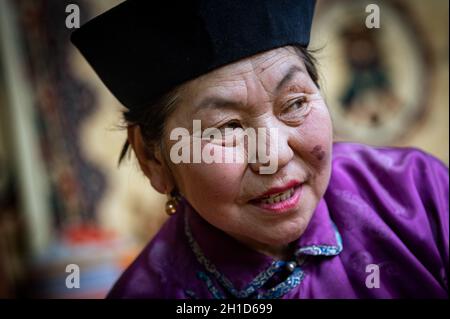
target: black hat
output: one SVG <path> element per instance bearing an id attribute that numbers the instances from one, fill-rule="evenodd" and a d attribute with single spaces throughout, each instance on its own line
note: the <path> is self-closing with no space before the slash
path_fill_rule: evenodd
<path id="1" fill-rule="evenodd" d="M 199 76 L 219 67 L 257 53 L 288 45 L 308 46 L 315 0 L 188 0 L 182 1 L 168 0 L 159 2 L 147 0 L 128 0 L 93 19 L 71 34 L 71 40 L 87 60 L 108 88 L 124 106 L 131 109 L 148 106 L 154 99 L 166 93 L 179 84 Z"/>

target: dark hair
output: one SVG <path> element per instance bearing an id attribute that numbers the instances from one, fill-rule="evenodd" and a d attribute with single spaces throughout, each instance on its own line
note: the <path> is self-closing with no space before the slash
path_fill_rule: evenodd
<path id="1" fill-rule="evenodd" d="M 179 93 L 179 87 L 176 87 L 169 92 L 149 103 L 149 107 L 140 109 L 124 111 L 123 116 L 126 127 L 137 125 L 140 127 L 141 133 L 145 143 L 144 143 L 147 153 L 150 159 L 153 155 L 154 146 L 161 142 L 164 135 L 164 129 L 166 121 L 174 110 Z M 318 81 L 319 77 L 316 65 L 317 61 L 313 54 L 315 52 L 299 46 L 294 46 L 295 50 L 303 60 L 308 73 L 315 85 L 319 87 Z M 126 140 L 119 157 L 119 165 L 128 153 L 129 155 L 130 146 L 128 140 Z"/>

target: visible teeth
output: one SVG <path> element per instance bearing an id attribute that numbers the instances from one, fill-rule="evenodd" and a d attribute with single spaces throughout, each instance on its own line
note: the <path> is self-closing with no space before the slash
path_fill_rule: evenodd
<path id="1" fill-rule="evenodd" d="M 280 193 L 274 194 L 268 197 L 261 200 L 262 203 L 269 204 L 278 203 L 278 202 L 286 200 L 292 196 L 294 192 L 294 189 L 292 188 L 282 193 Z"/>

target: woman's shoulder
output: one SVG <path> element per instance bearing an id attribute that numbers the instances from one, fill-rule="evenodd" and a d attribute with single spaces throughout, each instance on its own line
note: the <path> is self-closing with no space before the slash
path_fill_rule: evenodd
<path id="1" fill-rule="evenodd" d="M 333 148 L 333 156 L 332 171 L 327 195 L 330 197 L 353 198 L 377 208 L 378 213 L 385 211 L 396 212 L 400 215 L 409 215 L 421 208 L 430 215 L 433 212 L 439 213 L 441 218 L 448 216 L 449 178 L 448 167 L 435 157 L 421 150 L 414 148 L 386 147 L 378 147 L 354 143 L 336 143 Z"/>
<path id="2" fill-rule="evenodd" d="M 421 165 L 426 164 L 439 167 L 448 173 L 448 167 L 441 161 L 432 155 L 420 149 L 413 147 L 374 146 L 366 144 L 346 142 L 335 142 L 333 145 L 333 164 L 337 163 L 340 164 L 342 160 L 347 163 L 351 162 L 365 166 L 388 169 L 392 168 L 396 165 Z"/>
<path id="3" fill-rule="evenodd" d="M 333 150 L 332 171 L 330 184 L 338 188 L 355 188 L 359 193 L 374 194 L 378 197 L 396 196 L 404 200 L 411 200 L 420 199 L 425 202 L 448 199 L 448 191 L 449 171 L 447 166 L 437 158 L 419 149 L 412 147 L 381 147 L 355 143 L 334 143 Z"/>
<path id="4" fill-rule="evenodd" d="M 329 185 L 325 197 L 332 218 L 343 236 L 345 250 L 349 255 L 349 263 L 364 250 L 374 264 L 388 261 L 399 269 L 407 269 L 411 272 L 416 271 L 419 278 L 425 278 L 420 269 L 427 270 L 435 279 L 434 285 L 447 286 L 447 281 L 444 269 L 448 269 L 449 197 L 448 168 L 439 160 L 423 151 L 413 148 L 377 147 L 353 143 L 336 143 L 334 146 L 333 167 Z"/>

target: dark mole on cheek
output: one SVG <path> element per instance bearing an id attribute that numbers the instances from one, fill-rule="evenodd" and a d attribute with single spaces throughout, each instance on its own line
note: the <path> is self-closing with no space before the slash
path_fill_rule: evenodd
<path id="1" fill-rule="evenodd" d="M 325 151 L 323 151 L 321 146 L 319 145 L 315 145 L 311 152 L 311 154 L 320 161 L 325 157 Z"/>

